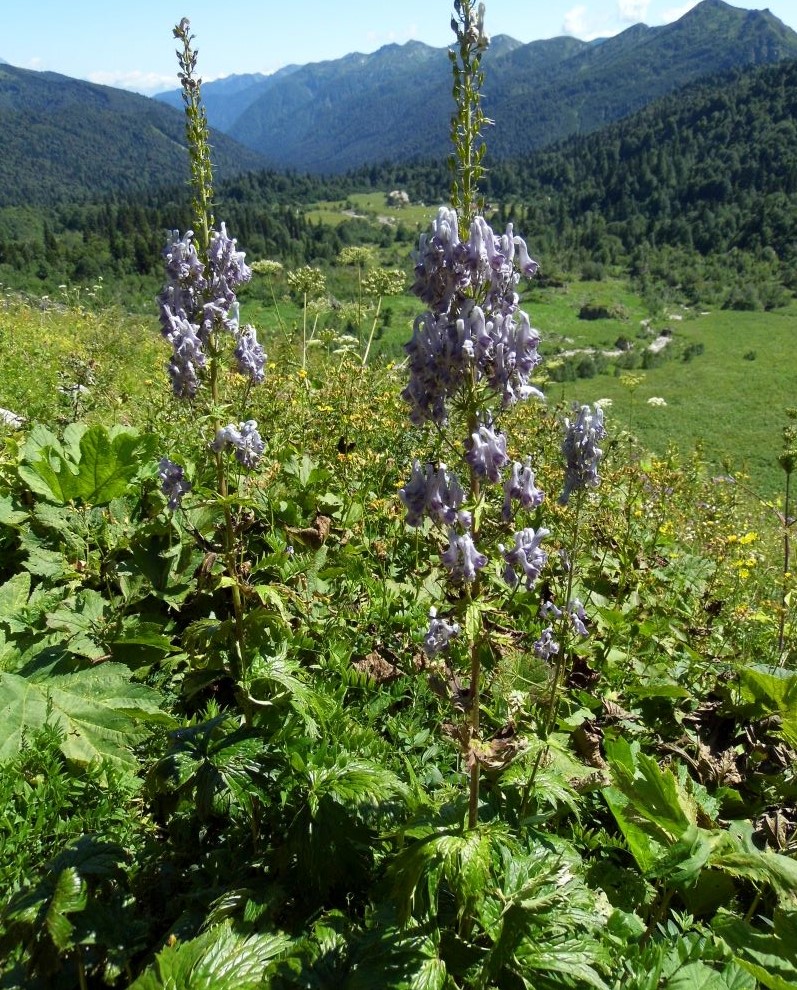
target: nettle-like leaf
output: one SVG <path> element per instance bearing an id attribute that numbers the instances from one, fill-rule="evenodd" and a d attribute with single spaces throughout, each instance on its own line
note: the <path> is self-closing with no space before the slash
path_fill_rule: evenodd
<path id="1" fill-rule="evenodd" d="M 792 671 L 765 669 L 750 665 L 741 667 L 739 674 L 742 699 L 755 706 L 759 713 L 764 715 L 777 714 L 781 716 L 783 736 L 791 746 L 797 746 L 797 673 Z"/>
<path id="2" fill-rule="evenodd" d="M 130 671 L 120 664 L 106 663 L 86 669 L 62 674 L 54 673 L 52 667 L 41 667 L 28 676 L 10 672 L 0 673 L 0 761 L 11 758 L 21 750 L 24 738 L 48 724 L 55 726 L 63 736 L 62 751 L 68 759 L 83 763 L 106 759 L 121 766 L 135 766 L 136 761 L 130 749 L 148 736 L 147 722 L 171 723 L 171 719 L 160 708 L 161 696 L 149 687 L 131 681 Z"/>
<path id="3" fill-rule="evenodd" d="M 747 922 L 722 909 L 713 920 L 712 927 L 733 950 L 737 963 L 757 980 L 760 985 L 771 990 L 797 990 L 797 911 L 775 911 L 772 926 L 769 931 L 762 931 L 754 928 Z"/>
<path id="4" fill-rule="evenodd" d="M 135 431 L 119 427 L 108 430 L 99 424 L 90 427 L 75 424 L 65 432 L 63 443 L 45 428 L 38 426 L 33 429 L 23 448 L 23 460 L 18 469 L 19 476 L 35 493 L 54 503 L 63 505 L 73 501 L 94 505 L 104 505 L 123 495 L 145 459 L 154 457 L 156 439 L 151 435 L 140 435 Z"/>
<path id="5" fill-rule="evenodd" d="M 178 942 L 161 950 L 148 970 L 130 985 L 130 990 L 233 990 L 256 990 L 263 986 L 264 970 L 269 963 L 288 950 L 292 944 L 290 938 L 282 933 L 260 934 L 245 937 L 235 933 L 230 925 L 225 923 L 186 942 Z"/>
<path id="6" fill-rule="evenodd" d="M 90 904 L 93 889 L 102 881 L 117 880 L 123 876 L 126 853 L 119 845 L 99 840 L 91 836 L 82 836 L 68 844 L 48 865 L 44 877 L 32 888 L 17 893 L 6 905 L 2 918 L 0 952 L 24 942 L 31 970 L 45 977 L 59 968 L 59 956 L 82 942 L 93 941 L 93 932 L 87 930 L 79 918 Z"/>

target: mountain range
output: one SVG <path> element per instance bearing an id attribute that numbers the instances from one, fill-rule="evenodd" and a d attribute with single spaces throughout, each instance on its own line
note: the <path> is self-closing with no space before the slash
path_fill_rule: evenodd
<path id="1" fill-rule="evenodd" d="M 504 35 L 494 38 L 483 60 L 485 74 L 484 109 L 497 123 L 489 132 L 490 155 L 498 159 L 521 155 L 576 134 L 590 133 L 699 78 L 728 69 L 797 58 L 797 34 L 768 11 L 748 11 L 717 0 L 704 0 L 677 21 L 657 28 L 638 24 L 611 38 L 586 42 L 567 36 L 525 44 Z M 403 45 L 389 45 L 370 55 L 355 53 L 336 60 L 290 67 L 268 77 L 233 77 L 203 85 L 209 123 L 266 158 L 273 167 L 315 172 L 345 171 L 364 164 L 444 156 L 448 150 L 448 124 L 452 110 L 450 68 L 444 51 L 413 40 Z M 155 97 L 179 106 L 179 91 Z"/>
<path id="2" fill-rule="evenodd" d="M 185 181 L 189 174 L 183 114 L 150 98 L 48 72 L 39 72 L 2 64 L 0 68 L 0 206 L 16 204 L 38 205 L 64 201 L 80 201 L 122 189 L 129 191 Z M 265 167 L 264 158 L 220 132 L 213 135 L 214 163 L 222 176 Z"/>
<path id="3" fill-rule="evenodd" d="M 214 163 L 220 177 L 269 168 L 332 174 L 370 164 L 446 158 L 452 105 L 449 61 L 445 51 L 415 41 L 384 47 L 370 55 L 354 53 L 337 60 L 284 68 L 272 75 L 233 76 L 202 85 L 203 98 L 211 127 Z M 567 36 L 524 44 L 506 35 L 495 37 L 484 57 L 484 108 L 497 123 L 489 131 L 490 158 L 496 162 L 523 156 L 572 136 L 591 133 L 626 117 L 663 96 L 720 71 L 797 59 L 797 34 L 767 11 L 746 11 L 717 0 L 704 0 L 679 20 L 663 27 L 634 26 L 614 37 L 587 43 Z M 0 67 L 0 206 L 88 200 L 112 192 L 127 192 L 184 183 L 188 167 L 181 98 L 178 91 L 154 99 L 48 72 L 34 72 L 2 63 Z"/>

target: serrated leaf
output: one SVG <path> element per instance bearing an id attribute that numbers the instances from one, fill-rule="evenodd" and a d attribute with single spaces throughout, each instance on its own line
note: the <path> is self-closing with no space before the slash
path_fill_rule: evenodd
<path id="1" fill-rule="evenodd" d="M 666 990 L 728 990 L 728 985 L 720 972 L 700 961 L 694 961 L 683 966 L 666 982 Z"/>
<path id="2" fill-rule="evenodd" d="M 0 623 L 6 624 L 12 632 L 21 631 L 26 627 L 26 623 L 18 618 L 20 612 L 28 602 L 31 584 L 31 575 L 27 572 L 20 572 L 15 575 L 0 588 Z"/>
<path id="3" fill-rule="evenodd" d="M 15 510 L 13 506 L 13 502 L 10 496 L 2 496 L 0 499 L 0 525 L 11 527 L 16 527 L 22 525 L 27 519 L 27 513 L 19 510 Z"/>
<path id="4" fill-rule="evenodd" d="M 760 712 L 767 714 L 777 714 L 781 716 L 783 737 L 793 746 L 797 745 L 797 676 L 794 672 L 780 671 L 777 674 L 750 666 L 742 666 L 740 670 L 740 681 L 742 700 L 755 704 Z"/>
<path id="5" fill-rule="evenodd" d="M 74 928 L 67 915 L 81 911 L 85 908 L 87 901 L 86 886 L 76 869 L 68 868 L 60 872 L 44 920 L 45 925 L 55 946 L 62 951 L 70 946 L 70 937 Z"/>
<path id="6" fill-rule="evenodd" d="M 257 990 L 263 986 L 263 970 L 268 963 L 289 948 L 291 940 L 282 933 L 262 934 L 243 937 L 233 932 L 229 925 L 225 923 L 200 935 L 194 939 L 165 948 L 157 954 L 155 963 L 130 986 L 130 990 Z"/>
<path id="7" fill-rule="evenodd" d="M 33 491 L 49 500 L 62 505 L 75 500 L 94 505 L 104 505 L 124 494 L 131 480 L 138 470 L 142 460 L 152 448 L 154 441 L 150 436 L 141 436 L 133 431 L 118 428 L 109 432 L 99 424 L 66 435 L 63 447 L 48 431 L 30 438 L 23 449 L 25 459 L 18 469 L 19 475 Z"/>
<path id="8" fill-rule="evenodd" d="M 0 674 L 0 761 L 10 759 L 20 751 L 24 737 L 36 732 L 47 723 L 58 727 L 63 736 L 62 751 L 67 758 L 82 764 L 103 759 L 131 768 L 137 763 L 130 749 L 145 738 L 148 732 L 146 722 L 150 719 L 161 719 L 160 696 L 150 688 L 130 681 L 130 670 L 118 664 L 105 663 L 88 669 L 59 675 L 43 671 L 28 677 L 8 672 Z"/>

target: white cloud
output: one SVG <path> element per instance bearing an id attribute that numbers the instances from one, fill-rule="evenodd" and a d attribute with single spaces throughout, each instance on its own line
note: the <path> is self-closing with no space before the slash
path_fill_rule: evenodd
<path id="1" fill-rule="evenodd" d="M 562 30 L 564 34 L 580 37 L 586 29 L 586 21 L 587 9 L 585 5 L 577 6 L 566 12 L 564 18 Z"/>
<path id="2" fill-rule="evenodd" d="M 660 20 L 662 24 L 667 24 L 676 21 L 686 14 L 690 10 L 697 5 L 698 0 L 692 0 L 676 7 L 667 8 L 662 12 Z"/>
<path id="3" fill-rule="evenodd" d="M 626 22 L 633 23 L 645 22 L 647 16 L 647 12 L 650 4 L 650 0 L 618 0 L 618 12 L 621 19 Z"/>
<path id="4" fill-rule="evenodd" d="M 179 85 L 176 74 L 164 75 L 152 72 L 144 72 L 136 70 L 123 72 L 117 71 L 98 71 L 87 74 L 86 78 L 93 83 L 133 91 L 147 95 L 151 95 L 168 90 L 178 89 Z"/>
<path id="5" fill-rule="evenodd" d="M 585 41 L 589 41 L 598 38 L 614 35 L 619 29 L 605 13 L 601 19 L 590 14 L 587 5 L 580 4 L 572 8 L 565 13 L 562 29 L 563 33 Z"/>

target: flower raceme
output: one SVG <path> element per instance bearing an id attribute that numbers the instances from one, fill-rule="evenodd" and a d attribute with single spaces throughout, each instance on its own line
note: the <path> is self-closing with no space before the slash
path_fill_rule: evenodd
<path id="1" fill-rule="evenodd" d="M 431 234 L 422 233 L 417 254 L 413 291 L 429 308 L 415 320 L 412 339 L 406 346 L 411 376 L 402 396 L 410 406 L 410 419 L 419 426 L 428 420 L 442 426 L 448 418 L 448 403 L 470 377 L 487 383 L 505 408 L 533 395 L 543 397 L 528 381 L 540 359 L 537 350 L 540 335 L 530 325 L 527 315 L 518 309 L 519 299 L 516 288 L 522 274 L 529 277 L 536 273 L 538 265 L 529 257 L 525 241 L 513 234 L 511 223 L 501 237 L 495 234 L 481 215 L 474 217 L 467 242 L 459 239 L 457 213 L 444 207 L 439 210 Z"/>
<path id="2" fill-rule="evenodd" d="M 162 333 L 174 349 L 168 368 L 175 396 L 182 398 L 194 398 L 208 363 L 208 349 L 213 349 L 212 338 L 217 331 L 230 332 L 236 339 L 235 356 L 239 372 L 250 377 L 256 383 L 263 381 L 266 355 L 257 341 L 255 329 L 250 326 L 240 327 L 235 290 L 251 278 L 251 270 L 245 263 L 245 254 L 236 248 L 236 241 L 228 236 L 224 222 L 218 231 L 212 231 L 204 261 L 198 254 L 194 232 L 189 229 L 181 238 L 178 231 L 172 231 L 164 253 L 166 264 L 166 284 L 159 298 Z"/>
<path id="3" fill-rule="evenodd" d="M 566 505 L 572 493 L 588 487 L 595 487 L 599 485 L 598 465 L 603 455 L 602 449 L 598 447 L 598 442 L 606 436 L 604 425 L 604 415 L 602 407 L 596 407 L 594 412 L 589 405 L 576 406 L 573 417 L 564 419 L 565 435 L 562 445 L 562 453 L 565 460 L 565 475 L 564 488 L 559 500 L 559 504 Z"/>
<path id="4" fill-rule="evenodd" d="M 159 461 L 158 476 L 161 482 L 161 490 L 167 497 L 167 504 L 169 509 L 174 510 L 180 507 L 183 495 L 191 490 L 191 484 L 184 476 L 184 471 L 183 467 L 165 457 Z"/>
<path id="5" fill-rule="evenodd" d="M 264 443 L 257 429 L 257 421 L 253 420 L 239 423 L 237 427 L 233 424 L 219 429 L 211 446 L 215 452 L 220 453 L 231 446 L 235 451 L 235 457 L 241 465 L 251 470 L 256 467 L 264 450 Z"/>

